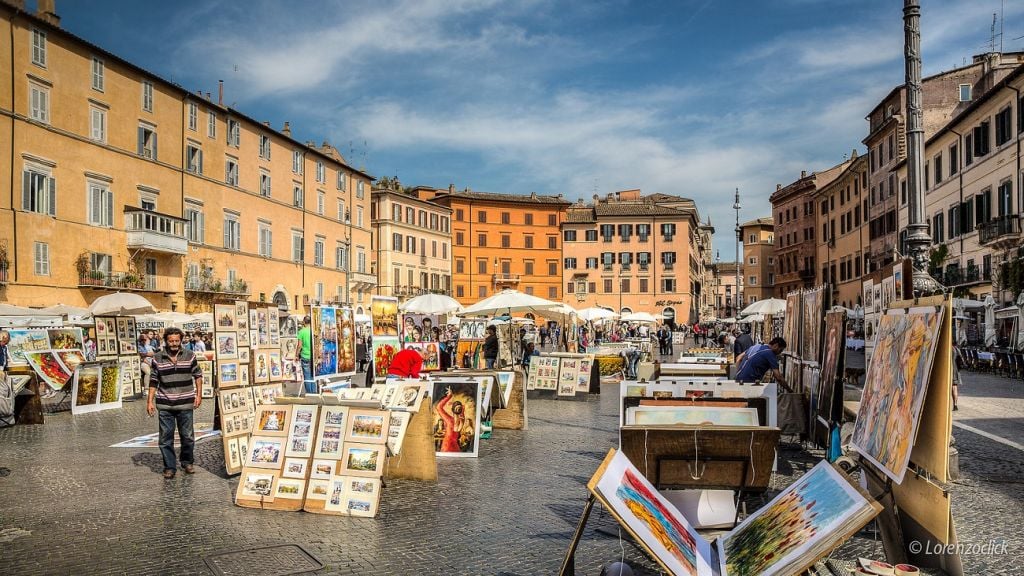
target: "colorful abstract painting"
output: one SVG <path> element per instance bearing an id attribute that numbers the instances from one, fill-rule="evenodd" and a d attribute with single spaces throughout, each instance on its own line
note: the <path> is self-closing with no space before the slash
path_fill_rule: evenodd
<path id="1" fill-rule="evenodd" d="M 478 447 L 480 424 L 479 395 L 480 395 L 479 383 L 474 381 L 462 382 L 433 382 L 432 399 L 433 434 L 436 456 L 477 457 Z"/>
<path id="2" fill-rule="evenodd" d="M 698 535 L 683 515 L 662 496 L 633 465 L 625 455 L 613 449 L 588 485 L 601 498 L 611 511 L 650 551 L 654 556 L 671 574 L 692 576 L 712 574 L 710 545 Z"/>
<path id="3" fill-rule="evenodd" d="M 46 385 L 55 390 L 61 390 L 71 379 L 72 373 L 51 350 L 45 352 L 26 352 L 24 356 L 29 364 Z"/>
<path id="4" fill-rule="evenodd" d="M 876 514 L 873 504 L 866 499 L 838 472 L 829 463 L 822 461 L 761 509 L 747 517 L 738 527 L 720 538 L 718 544 L 722 574 L 733 576 L 795 574 L 814 561 L 819 555 L 824 554 L 850 530 L 856 530 Z"/>
<path id="5" fill-rule="evenodd" d="M 860 453 L 896 482 L 901 483 L 907 468 L 931 374 L 935 348 L 932 344 L 937 339 L 943 313 L 943 308 L 920 308 L 908 310 L 904 315 L 902 308 L 880 316 L 873 356 L 868 364 L 860 406 L 851 443 Z"/>

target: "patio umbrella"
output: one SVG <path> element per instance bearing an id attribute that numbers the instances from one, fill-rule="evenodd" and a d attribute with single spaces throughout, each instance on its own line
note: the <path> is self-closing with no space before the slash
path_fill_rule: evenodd
<path id="1" fill-rule="evenodd" d="M 744 316 L 756 314 L 767 314 L 769 315 L 784 314 L 786 306 L 786 301 L 781 299 L 769 298 L 768 299 L 760 300 L 748 306 L 741 311 L 740 315 Z"/>
<path id="2" fill-rule="evenodd" d="M 98 298 L 90 305 L 89 310 L 94 316 L 109 315 L 134 315 L 155 313 L 156 311 L 152 304 L 146 299 L 138 294 L 130 293 L 116 292 L 116 293 L 105 295 Z"/>
<path id="3" fill-rule="evenodd" d="M 747 316 L 737 321 L 737 322 L 742 324 L 747 323 L 763 322 L 765 318 L 763 314 L 755 314 L 753 315 Z"/>
<path id="4" fill-rule="evenodd" d="M 0 303 L 0 316 L 23 316 L 44 315 L 48 315 L 40 310 L 39 310 L 7 304 Z"/>
<path id="5" fill-rule="evenodd" d="M 399 311 L 416 314 L 422 314 L 437 315 L 460 311 L 464 308 L 458 301 L 450 297 L 439 294 L 427 293 L 413 298 L 400 305 Z"/>
<path id="6" fill-rule="evenodd" d="M 360 314 L 356 313 L 358 314 L 354 314 L 353 319 L 355 323 L 361 323 L 363 324 L 368 323 L 372 323 L 372 316 L 365 314 Z"/>
<path id="7" fill-rule="evenodd" d="M 459 316 L 486 316 L 500 313 L 523 312 L 538 312 L 556 310 L 562 305 L 558 303 L 510 289 L 506 289 L 492 296 L 478 302 L 464 309 Z"/>
<path id="8" fill-rule="evenodd" d="M 651 314 L 644 312 L 634 312 L 621 317 L 619 321 L 626 322 L 657 323 L 657 319 Z"/>
<path id="9" fill-rule="evenodd" d="M 80 307 L 71 306 L 60 303 L 55 305 L 40 309 L 39 312 L 52 315 L 57 315 L 69 317 L 83 318 L 91 315 L 88 309 Z"/>
<path id="10" fill-rule="evenodd" d="M 594 321 L 612 319 L 618 317 L 619 315 L 613 311 L 598 307 L 590 307 L 577 311 L 577 316 L 584 321 Z"/>
<path id="11" fill-rule="evenodd" d="M 984 332 L 985 336 L 984 340 L 986 346 L 993 346 L 996 342 L 995 319 L 995 312 L 994 314 L 995 303 L 990 293 L 986 297 L 984 301 L 985 316 L 984 325 Z"/>

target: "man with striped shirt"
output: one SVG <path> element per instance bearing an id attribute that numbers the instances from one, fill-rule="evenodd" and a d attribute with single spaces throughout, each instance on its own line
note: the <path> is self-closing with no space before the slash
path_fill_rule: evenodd
<path id="1" fill-rule="evenodd" d="M 176 425 L 181 442 L 180 459 L 186 474 L 194 474 L 194 440 L 193 419 L 194 409 L 201 405 L 202 372 L 193 352 L 182 346 L 183 332 L 179 329 L 171 327 L 164 331 L 165 346 L 154 355 L 149 381 L 147 411 L 150 416 L 159 411 L 159 444 L 164 463 L 164 479 L 173 479 L 176 472 L 176 461 L 173 443 Z"/>

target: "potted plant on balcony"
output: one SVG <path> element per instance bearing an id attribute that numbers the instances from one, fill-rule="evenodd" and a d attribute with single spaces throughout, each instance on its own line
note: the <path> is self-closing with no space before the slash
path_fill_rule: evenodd
<path id="1" fill-rule="evenodd" d="M 80 283 L 86 283 L 87 277 L 90 267 L 90 260 L 89 255 L 85 252 L 81 252 L 76 258 L 74 262 L 75 267 Z"/>
<path id="2" fill-rule="evenodd" d="M 93 269 L 88 272 L 87 283 L 93 285 L 101 285 L 105 282 L 106 275 L 103 270 Z"/>
<path id="3" fill-rule="evenodd" d="M 9 262 L 7 248 L 6 243 L 0 243 L 0 281 L 6 281 L 6 273 L 9 267 Z"/>

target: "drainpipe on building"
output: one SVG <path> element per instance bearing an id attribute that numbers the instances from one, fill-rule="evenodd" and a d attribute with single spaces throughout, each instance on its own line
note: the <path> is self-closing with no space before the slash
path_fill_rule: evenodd
<path id="1" fill-rule="evenodd" d="M 11 145 L 10 164 L 11 168 L 10 183 L 10 202 L 12 217 L 12 248 L 9 253 L 10 269 L 13 269 L 13 282 L 18 282 L 18 262 L 17 223 L 18 211 L 15 202 L 15 184 L 16 180 L 15 159 L 15 139 L 16 115 L 12 112 L 17 109 L 16 102 L 16 96 L 14 76 L 15 64 L 14 54 L 17 50 L 11 49 L 10 66 L 12 80 L 11 85 L 11 93 L 12 113 L 10 117 L 11 123 Z M 10 46 L 15 47 L 14 23 L 21 11 L 15 7 L 15 14 L 10 23 Z"/>

